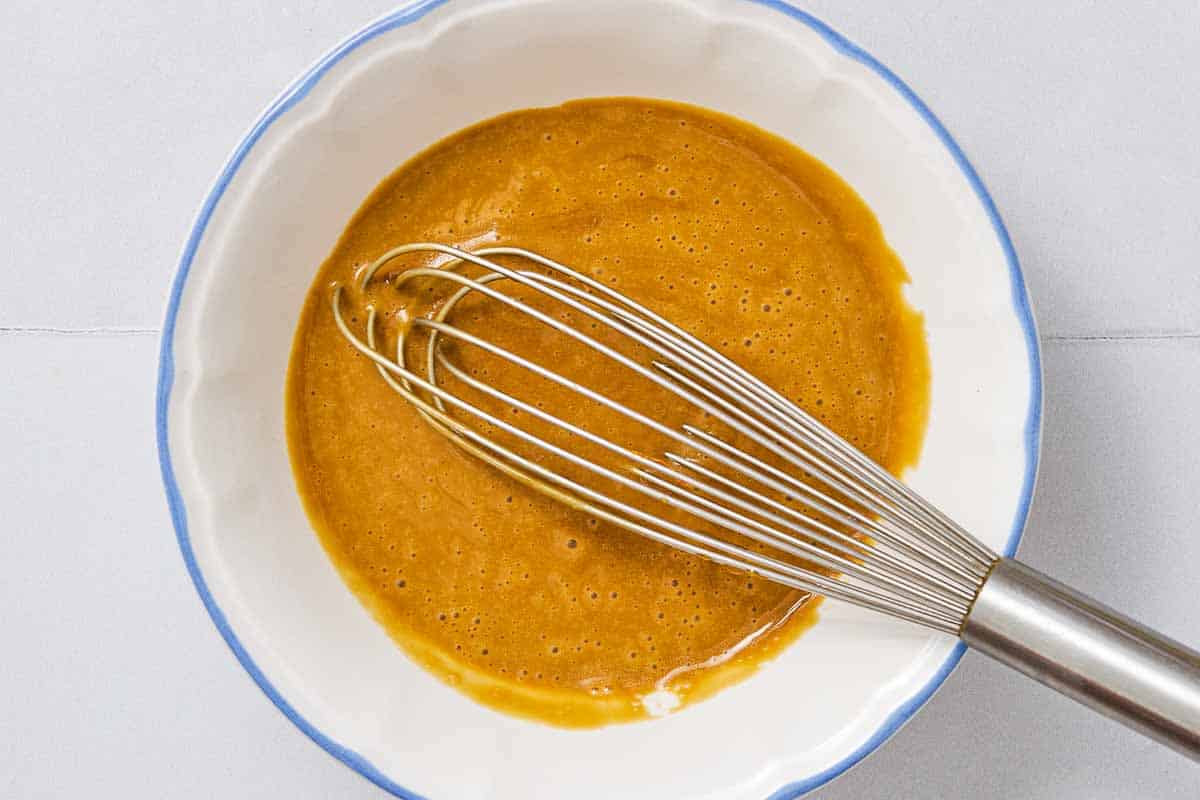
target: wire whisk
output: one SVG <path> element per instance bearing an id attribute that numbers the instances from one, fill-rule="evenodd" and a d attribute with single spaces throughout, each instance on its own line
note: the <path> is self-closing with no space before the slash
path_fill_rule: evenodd
<path id="1" fill-rule="evenodd" d="M 414 243 L 392 248 L 358 274 L 360 290 L 382 281 L 419 299 L 387 326 L 370 304 L 361 335 L 352 330 L 343 310 L 345 288 L 335 284 L 330 298 L 334 320 L 349 344 L 373 362 L 383 380 L 455 445 L 529 487 L 592 516 L 674 548 L 807 592 L 834 598 L 948 634 L 1200 760 L 1200 655 L 988 548 L 848 441 L 726 356 L 614 288 L 542 255 L 516 247 L 489 247 L 470 252 L 439 243 Z M 497 319 L 518 320 L 595 359 L 584 369 L 497 344 Z M 520 380 L 510 387 L 465 360 L 468 353 L 506 365 Z M 663 398 L 649 409 L 624 397 L 622 387 L 634 382 L 650 387 Z M 470 322 L 486 305 L 491 329 L 474 331 Z"/>

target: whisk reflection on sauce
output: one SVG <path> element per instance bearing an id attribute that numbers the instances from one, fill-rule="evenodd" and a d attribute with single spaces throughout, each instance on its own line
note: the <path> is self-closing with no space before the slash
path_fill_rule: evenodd
<path id="1" fill-rule="evenodd" d="M 360 273 L 363 290 L 389 265 L 408 254 L 436 255 L 441 263 L 382 272 L 396 290 L 424 286 L 422 314 L 411 311 L 395 326 L 393 355 L 386 354 L 378 312 L 368 305 L 363 334 L 355 334 L 342 311 L 344 288 L 334 286 L 331 301 L 336 324 L 352 347 L 373 361 L 381 378 L 454 444 L 538 492 L 655 541 L 782 584 L 875 610 L 962 639 L 966 644 L 1200 761 L 1200 655 L 1014 560 L 999 556 L 836 433 L 712 348 L 609 286 L 536 253 L 508 246 L 469 251 L 430 242 L 394 247 Z M 535 353 L 513 352 L 459 321 L 465 304 L 501 310 L 509 319 L 488 323 L 540 325 L 593 358 L 595 362 L 545 365 Z M 511 366 L 522 379 L 509 387 L 453 358 L 468 349 Z M 649 382 L 664 400 L 648 409 L 619 399 L 629 381 Z M 538 386 L 567 390 L 577 403 L 548 410 L 538 396 Z M 616 440 L 606 419 L 619 418 L 636 424 L 637 440 Z"/>

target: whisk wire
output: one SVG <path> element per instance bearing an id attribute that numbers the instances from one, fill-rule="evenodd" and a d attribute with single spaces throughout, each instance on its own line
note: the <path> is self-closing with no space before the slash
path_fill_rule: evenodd
<path id="1" fill-rule="evenodd" d="M 606 285 L 546 257 L 511 247 L 485 248 L 472 253 L 432 242 L 395 247 L 363 270 L 359 284 L 365 289 L 381 269 L 406 253 L 434 253 L 443 263 L 400 270 L 390 278 L 395 287 L 420 278 L 450 282 L 456 288 L 431 315 L 415 315 L 400 327 L 394 360 L 377 351 L 377 311 L 369 306 L 365 342 L 350 330 L 341 312 L 342 286 L 333 290 L 332 309 L 339 330 L 358 351 L 372 360 L 380 375 L 444 436 L 522 483 L 603 520 L 677 548 L 808 592 L 817 592 L 950 633 L 957 633 L 996 556 L 894 477 L 804 411 L 704 343 Z M 671 425 L 450 322 L 456 306 L 471 294 L 495 301 L 565 336 L 664 390 L 772 457 L 779 467 L 714 433 L 691 424 Z M 565 419 L 471 374 L 448 356 L 440 344 L 445 338 L 487 353 L 644 427 L 695 456 L 664 452 L 657 458 Z M 577 441 L 598 447 L 625 463 L 619 468 L 609 467 L 485 410 L 448 387 L 439 375 L 541 422 Z M 505 280 L 565 307 L 652 355 L 646 364 L 498 287 Z M 642 500 L 635 502 L 569 476 L 500 442 L 494 431 Z M 406 346 L 413 331 L 426 333 L 424 377 L 406 363 Z M 493 256 L 528 261 L 557 275 L 507 266 Z M 768 549 L 766 553 L 701 529 L 707 525 Z M 642 506 L 643 501 L 657 504 L 690 522 L 682 522 Z M 483 269 L 476 278 L 455 270 L 463 262 Z"/>
<path id="2" fill-rule="evenodd" d="M 346 326 L 340 312 L 340 287 L 334 290 L 335 317 L 343 334 L 359 352 L 371 358 L 382 372 L 386 372 L 389 385 L 401 393 L 436 426 L 455 435 L 456 444 L 527 486 L 598 518 L 693 555 L 701 556 L 723 565 L 752 572 L 770 580 L 807 592 L 817 593 L 890 613 L 894 616 L 950 633 L 956 631 L 956 618 L 944 613 L 930 611 L 902 596 L 869 587 L 851 587 L 833 578 L 743 548 L 687 527 L 667 521 L 573 481 L 497 443 L 418 395 L 409 393 L 402 384 L 410 382 L 480 419 L 554 452 L 553 446 L 462 400 L 450 392 L 391 362 L 374 350 L 374 342 L 363 343 Z M 401 381 L 389 373 L 403 374 Z M 646 522 L 662 527 L 666 533 Z"/>

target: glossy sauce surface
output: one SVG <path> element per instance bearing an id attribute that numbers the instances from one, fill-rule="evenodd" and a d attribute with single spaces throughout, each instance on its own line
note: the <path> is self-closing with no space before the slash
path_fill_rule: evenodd
<path id="1" fill-rule="evenodd" d="M 639 99 L 602 99 L 516 112 L 481 123 L 441 141 L 399 168 L 367 198 L 315 279 L 299 322 L 286 392 L 289 443 L 297 484 L 315 530 L 348 585 L 404 650 L 444 680 L 494 708 L 560 725 L 589 726 L 646 717 L 650 711 L 696 700 L 746 676 L 815 621 L 815 598 L 679 553 L 551 502 L 460 452 L 423 422 L 340 337 L 328 306 L 331 282 L 351 283 L 356 271 L 399 243 L 433 241 L 470 247 L 494 243 L 530 247 L 607 282 L 724 352 L 897 473 L 916 462 L 927 416 L 928 362 L 921 321 L 901 295 L 907 277 L 867 206 L 836 174 L 792 145 L 738 120 L 691 106 Z M 505 326 L 495 333 L 514 349 L 541 353 L 553 364 L 571 361 L 529 329 Z M 413 307 L 415 298 L 382 285 L 353 303 L 373 302 L 386 319 Z"/>

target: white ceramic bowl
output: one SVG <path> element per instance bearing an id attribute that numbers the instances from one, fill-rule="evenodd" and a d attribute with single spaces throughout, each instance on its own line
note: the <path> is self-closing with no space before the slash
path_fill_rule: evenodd
<path id="1" fill-rule="evenodd" d="M 866 756 L 912 715 L 945 678 L 963 651 L 954 640 L 829 602 L 818 625 L 754 678 L 664 720 L 572 732 L 515 719 L 478 706 L 406 659 L 345 588 L 311 531 L 293 487 L 284 438 L 283 389 L 289 347 L 304 293 L 349 217 L 377 182 L 416 151 L 461 127 L 501 112 L 589 96 L 638 95 L 692 102 L 740 117 L 790 139 L 834 168 L 866 198 L 913 277 L 910 298 L 925 314 L 932 360 L 932 411 L 923 457 L 910 482 L 989 544 L 1012 553 L 1030 500 L 1039 442 L 1040 370 L 1035 329 L 1015 255 L 992 202 L 957 145 L 911 90 L 873 58 L 807 14 L 776 1 L 543 2 L 539 0 L 428 0 L 405 7 L 362 30 L 323 58 L 273 103 L 234 152 L 205 202 L 183 254 L 168 307 L 161 352 L 158 430 L 163 475 L 182 552 L 202 599 L 237 658 L 284 713 L 329 752 L 397 796 L 440 798 L 793 798 L 821 784 Z"/>

